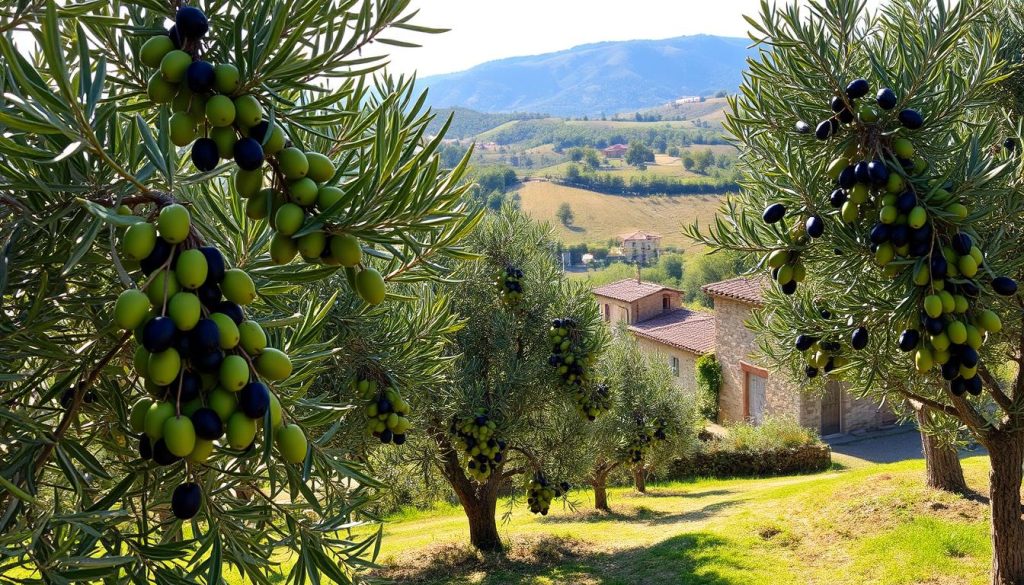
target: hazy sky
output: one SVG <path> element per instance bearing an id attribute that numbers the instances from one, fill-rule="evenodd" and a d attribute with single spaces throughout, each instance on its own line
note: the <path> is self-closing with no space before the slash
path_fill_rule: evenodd
<path id="1" fill-rule="evenodd" d="M 413 0 L 412 7 L 421 11 L 413 23 L 452 30 L 440 35 L 405 35 L 401 38 L 420 43 L 423 47 L 415 49 L 390 49 L 394 71 L 407 73 L 417 69 L 421 75 L 459 71 L 489 60 L 505 57 L 536 54 L 560 50 L 586 43 L 610 40 L 655 39 L 704 33 L 718 35 L 745 37 L 748 27 L 743 14 L 757 15 L 760 0 Z M 878 0 L 869 0 L 869 5 L 878 5 Z"/>

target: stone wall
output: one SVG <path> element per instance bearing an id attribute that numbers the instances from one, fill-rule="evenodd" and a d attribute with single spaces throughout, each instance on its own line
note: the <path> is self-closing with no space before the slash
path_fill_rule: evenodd
<path id="1" fill-rule="evenodd" d="M 753 346 L 754 335 L 743 324 L 749 314 L 750 306 L 746 304 L 714 296 L 714 308 L 716 323 L 716 356 L 722 367 L 723 379 L 719 397 L 719 422 L 743 421 L 745 408 L 744 397 L 745 374 L 742 370 L 741 362 L 746 361 Z"/>
<path id="2" fill-rule="evenodd" d="M 692 392 L 696 390 L 695 375 L 695 365 L 698 355 L 639 336 L 635 336 L 641 348 L 656 355 L 658 359 L 664 361 L 671 369 L 671 358 L 676 357 L 679 361 L 679 376 L 673 377 L 673 381 L 677 387 L 687 392 Z"/>
<path id="3" fill-rule="evenodd" d="M 887 406 L 881 405 L 867 399 L 856 398 L 844 389 L 842 407 L 843 418 L 842 432 L 847 433 L 859 430 L 875 428 L 895 423 L 897 418 Z"/>
<path id="4" fill-rule="evenodd" d="M 599 311 L 603 320 L 605 317 L 605 305 L 608 304 L 608 318 L 605 320 L 612 325 L 614 330 L 614 325 L 621 322 L 631 323 L 630 319 L 635 318 L 635 311 L 632 304 L 605 297 L 596 296 L 599 307 Z"/>
<path id="5" fill-rule="evenodd" d="M 656 261 L 660 253 L 660 238 L 654 239 L 638 240 L 632 240 L 624 241 L 622 245 L 622 250 L 625 257 L 630 261 L 634 261 L 642 259 L 648 263 Z"/>
<path id="6" fill-rule="evenodd" d="M 714 297 L 716 324 L 716 355 L 722 366 L 723 380 L 719 403 L 719 417 L 721 422 L 743 421 L 746 407 L 744 391 L 746 376 L 744 364 L 756 367 L 761 365 L 751 356 L 756 350 L 754 335 L 745 325 L 753 306 L 749 304 L 720 297 Z M 804 401 L 798 389 L 786 381 L 783 376 L 768 373 L 765 390 L 766 398 L 765 415 L 790 416 L 803 422 L 805 417 L 803 411 Z"/>
<path id="7" fill-rule="evenodd" d="M 633 303 L 636 313 L 636 315 L 633 322 L 642 321 L 659 315 L 664 312 L 679 308 L 680 306 L 680 292 L 669 290 L 662 291 L 645 297 Z M 663 299 L 667 296 L 669 300 L 669 305 L 666 310 Z"/>

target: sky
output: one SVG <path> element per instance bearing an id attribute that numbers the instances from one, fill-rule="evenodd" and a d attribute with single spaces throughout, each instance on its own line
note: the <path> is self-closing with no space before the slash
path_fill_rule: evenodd
<path id="1" fill-rule="evenodd" d="M 464 70 L 482 62 L 507 57 L 552 52 L 591 42 L 619 40 L 657 39 L 696 34 L 747 37 L 748 25 L 742 15 L 757 15 L 761 0 L 412 0 L 411 9 L 421 11 L 412 23 L 451 30 L 441 35 L 406 34 L 398 38 L 419 43 L 423 46 L 415 49 L 397 49 L 390 47 L 392 70 L 397 73 L 419 72 L 420 76 Z M 879 5 L 878 0 L 868 0 L 869 5 Z"/>

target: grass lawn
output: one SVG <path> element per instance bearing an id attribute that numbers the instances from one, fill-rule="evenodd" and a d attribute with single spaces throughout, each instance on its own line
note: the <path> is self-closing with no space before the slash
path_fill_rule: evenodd
<path id="1" fill-rule="evenodd" d="M 449 507 L 406 513 L 386 525 L 378 575 L 399 582 L 434 584 L 660 584 L 749 585 L 822 584 L 837 585 L 986 584 L 989 556 L 986 504 L 929 489 L 923 485 L 923 460 L 883 465 L 872 465 L 812 475 L 763 479 L 709 480 L 653 486 L 645 496 L 620 487 L 610 492 L 611 514 L 593 512 L 590 491 L 575 492 L 581 508 L 578 514 L 555 506 L 548 517 L 533 516 L 519 506 L 509 522 L 499 528 L 509 547 L 507 556 L 481 555 L 468 548 L 468 530 L 460 510 Z M 986 456 L 965 459 L 965 473 L 972 489 L 985 493 L 988 468 Z"/>
<path id="2" fill-rule="evenodd" d="M 663 236 L 663 245 L 673 245 L 685 248 L 694 248 L 694 243 L 682 235 L 681 226 L 698 218 L 703 226 L 711 221 L 721 205 L 721 196 L 704 195 L 628 197 L 602 194 L 591 191 L 563 186 L 547 182 L 535 181 L 525 183 L 516 190 L 520 194 L 522 210 L 535 219 L 549 222 L 555 229 L 555 237 L 568 244 L 583 243 L 603 243 L 619 234 L 639 229 L 659 233 Z M 569 202 L 575 216 L 572 227 L 563 226 L 554 215 L 562 202 Z"/>

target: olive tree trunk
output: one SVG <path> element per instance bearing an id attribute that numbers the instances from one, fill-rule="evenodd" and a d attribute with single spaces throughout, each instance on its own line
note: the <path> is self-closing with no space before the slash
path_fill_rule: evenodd
<path id="1" fill-rule="evenodd" d="M 607 497 L 607 479 L 610 474 L 620 463 L 618 462 L 609 462 L 605 461 L 596 466 L 591 475 L 590 482 L 594 492 L 595 504 L 596 509 L 610 512 Z"/>
<path id="2" fill-rule="evenodd" d="M 633 467 L 633 473 L 635 490 L 640 493 L 646 493 L 646 480 L 645 469 L 642 463 Z"/>
<path id="3" fill-rule="evenodd" d="M 471 544 L 479 550 L 487 552 L 496 552 L 503 550 L 503 544 L 498 533 L 495 515 L 499 489 L 504 479 L 501 466 L 494 470 L 489 480 L 482 484 L 470 480 L 463 471 L 456 452 L 443 432 L 435 431 L 432 434 L 440 449 L 442 457 L 441 468 L 442 473 L 453 489 L 457 496 L 468 520 Z"/>
<path id="4" fill-rule="evenodd" d="M 462 493 L 458 495 L 469 523 L 471 544 L 479 550 L 490 552 L 502 550 L 503 546 L 497 529 L 496 518 L 497 487 L 500 482 L 495 475 L 485 484 L 477 489 L 475 494 L 468 494 L 466 498 Z"/>
<path id="5" fill-rule="evenodd" d="M 607 490 L 605 482 L 606 478 L 602 478 L 599 484 L 596 479 L 593 485 L 595 504 L 595 508 L 603 511 L 610 512 L 607 497 Z"/>
<path id="6" fill-rule="evenodd" d="M 1024 432 L 1017 431 L 1012 433 L 1002 433 L 989 437 L 985 443 L 989 451 L 991 468 L 990 477 L 991 537 L 993 548 L 993 556 L 990 576 L 992 585 L 1024 585 L 1024 528 L 1020 494 L 1024 462 Z"/>
<path id="7" fill-rule="evenodd" d="M 926 483 L 930 487 L 956 493 L 966 493 L 968 489 L 963 474 L 958 451 L 955 447 L 943 443 L 922 430 L 920 432 L 922 447 L 926 465 Z M 914 409 L 919 429 L 923 429 L 927 423 L 928 414 L 924 405 L 916 406 L 915 404 Z"/>

